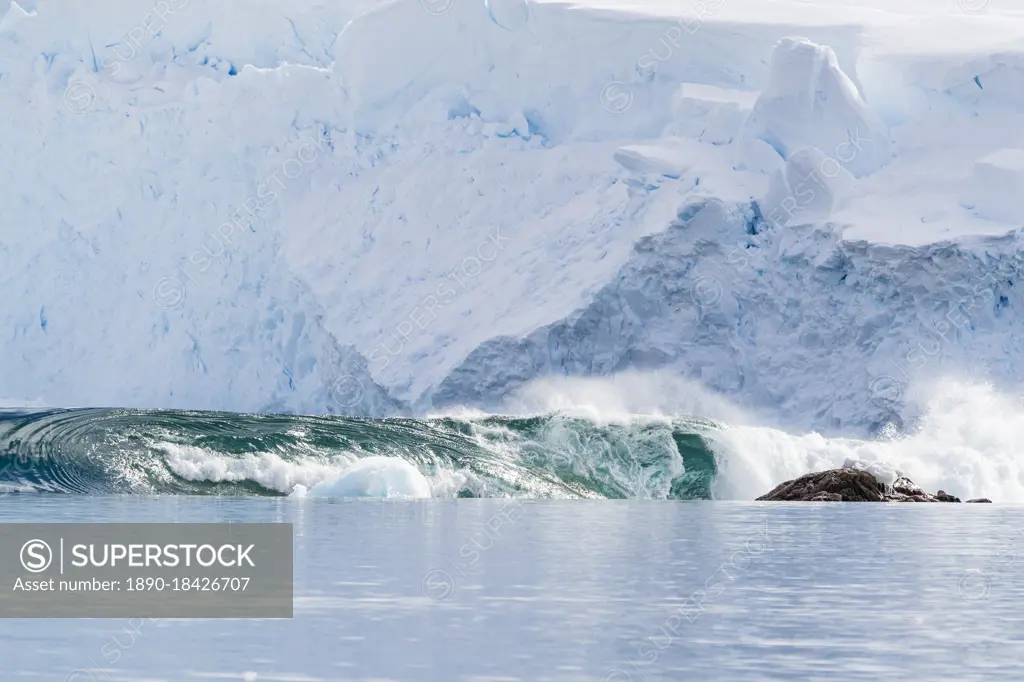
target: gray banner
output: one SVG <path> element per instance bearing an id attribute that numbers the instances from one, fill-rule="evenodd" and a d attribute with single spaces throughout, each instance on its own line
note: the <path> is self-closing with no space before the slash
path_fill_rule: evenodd
<path id="1" fill-rule="evenodd" d="M 44 618 L 67 617 L 106 618 L 138 617 L 161 618 L 291 618 L 293 614 L 293 552 L 291 524 L 0 524 L 0 618 Z"/>

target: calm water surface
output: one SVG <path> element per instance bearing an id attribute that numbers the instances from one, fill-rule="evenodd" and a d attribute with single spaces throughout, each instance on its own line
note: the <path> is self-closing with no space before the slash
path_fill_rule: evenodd
<path id="1" fill-rule="evenodd" d="M 982 505 L 775 505 L 748 503 L 609 501 L 514 502 L 495 499 L 413 502 L 347 502 L 254 498 L 168 497 L 157 498 L 14 495 L 0 499 L 0 521 L 280 521 L 294 523 L 296 596 L 293 620 L 0 620 L 4 679 L 85 682 L 233 680 L 290 682 L 416 680 L 639 682 L 643 680 L 894 680 L 899 679 L 1024 680 L 1024 584 L 1021 580 L 1024 508 Z"/>

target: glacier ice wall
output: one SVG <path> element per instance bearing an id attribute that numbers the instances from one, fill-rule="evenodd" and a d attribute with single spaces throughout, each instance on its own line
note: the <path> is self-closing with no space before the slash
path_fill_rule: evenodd
<path id="1" fill-rule="evenodd" d="M 810 424 L 824 433 L 877 431 L 887 424 L 903 427 L 920 416 L 910 388 L 950 372 L 1011 385 L 1024 380 L 1021 343 L 1024 325 L 1013 311 L 1024 304 L 1019 290 L 1024 264 L 1017 235 L 988 240 L 968 246 L 949 243 L 917 248 L 844 241 L 834 229 L 810 224 L 783 227 L 765 220 L 756 204 L 726 204 L 711 198 L 685 206 L 669 230 L 639 240 L 630 259 L 613 281 L 599 291 L 587 306 L 522 338 L 500 337 L 481 346 L 445 379 L 433 396 L 435 403 L 481 402 L 496 405 L 532 379 L 552 375 L 610 374 L 631 369 L 673 371 L 791 426 Z"/>
<path id="2" fill-rule="evenodd" d="M 236 7 L 198 0 L 92 2 L 6 4 L 0 27 L 0 112 L 12 132 L 0 141 L 0 284 L 0 397 L 58 405 L 113 405 L 384 414 L 456 404 L 496 405 L 520 384 L 549 374 L 606 374 L 628 369 L 661 369 L 693 377 L 740 403 L 802 426 L 853 432 L 913 416 L 909 385 L 949 370 L 984 371 L 1009 384 L 1017 380 L 1015 224 L 960 201 L 975 162 L 1001 147 L 1019 148 L 1020 57 L 978 38 L 990 25 L 945 18 L 972 55 L 902 50 L 882 29 L 732 3 L 698 17 L 632 7 L 611 11 L 555 3 L 410 1 L 333 4 L 263 0 Z M 823 165 L 838 158 L 850 175 L 784 221 L 765 222 L 772 180 L 783 173 L 772 208 L 799 200 L 797 176 Z M 932 343 L 934 327 L 970 295 L 969 321 Z M 850 158 L 841 151 L 859 130 L 874 141 Z"/>
<path id="3" fill-rule="evenodd" d="M 343 379 L 365 364 L 356 351 L 324 330 L 322 308 L 280 258 L 280 205 L 326 163 L 332 142 L 327 120 L 338 97 L 323 96 L 296 112 L 273 102 L 302 100 L 310 91 L 330 92 L 321 64 L 346 18 L 322 13 L 283 32 L 254 6 L 227 11 L 214 3 L 176 2 L 97 7 L 90 3 L 43 3 L 32 13 L 12 4 L 0 25 L 0 106 L 9 128 L 0 143 L 4 163 L 0 175 L 0 325 L 5 335 L 0 381 L 5 396 L 40 400 L 52 405 L 120 405 L 349 412 L 393 412 L 399 405 L 380 388 Z"/>

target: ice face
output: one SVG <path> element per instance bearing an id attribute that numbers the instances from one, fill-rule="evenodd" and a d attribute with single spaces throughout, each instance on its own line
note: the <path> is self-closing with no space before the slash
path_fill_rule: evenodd
<path id="1" fill-rule="evenodd" d="M 798 150 L 812 145 L 838 161 L 852 174 L 859 177 L 872 173 L 890 160 L 889 130 L 865 103 L 855 85 L 839 66 L 834 50 L 805 39 L 786 38 L 778 43 L 772 53 L 770 82 L 756 102 L 746 124 L 744 136 L 767 141 L 785 159 Z"/>
<path id="2" fill-rule="evenodd" d="M 125 0 L 103 5 L 71 1 L 6 9 L 0 29 L 0 113 L 15 132 L 0 142 L 0 262 L 1 394 L 8 403 L 391 414 L 449 405 L 496 405 L 525 382 L 551 375 L 608 375 L 632 369 L 673 372 L 801 428 L 865 432 L 893 417 L 912 420 L 911 384 L 955 370 L 989 373 L 1009 384 L 1020 380 L 1017 240 L 1013 239 L 1018 167 L 1001 156 L 973 165 L 997 149 L 1021 149 L 1022 61 L 991 46 L 1020 34 L 1021 19 L 992 6 L 993 23 L 960 16 L 918 1 L 860 3 L 837 25 L 834 5 L 790 8 L 733 0 L 703 17 L 681 16 L 667 4 L 607 8 L 507 2 L 286 3 L 269 0 L 232 10 L 209 3 L 168 2 L 168 14 Z M 813 195 L 789 221 L 778 223 L 776 207 Z M 874 113 L 877 108 L 903 117 L 892 129 Z M 993 191 L 993 196 L 964 197 L 965 183 Z M 803 184 L 813 169 L 826 179 Z"/>

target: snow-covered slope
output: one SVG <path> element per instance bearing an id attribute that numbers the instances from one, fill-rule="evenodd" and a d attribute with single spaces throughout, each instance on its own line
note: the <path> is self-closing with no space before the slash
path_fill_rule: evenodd
<path id="1" fill-rule="evenodd" d="M 1024 124 L 1024 10 L 997 0 L 827 0 L 720 0 L 698 3 L 589 1 L 578 5 L 520 0 L 416 0 L 334 4 L 248 0 L 237 7 L 199 0 L 40 1 L 0 8 L 0 114 L 9 124 L 0 142 L 0 394 L 55 405 L 117 405 L 380 414 L 453 405 L 495 406 L 527 381 L 553 374 L 606 374 L 628 369 L 663 369 L 692 378 L 785 425 L 856 434 L 916 415 L 910 385 L 954 372 L 984 375 L 1013 390 L 1023 378 L 1015 200 Z"/>

